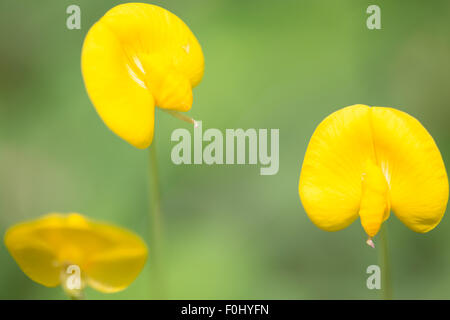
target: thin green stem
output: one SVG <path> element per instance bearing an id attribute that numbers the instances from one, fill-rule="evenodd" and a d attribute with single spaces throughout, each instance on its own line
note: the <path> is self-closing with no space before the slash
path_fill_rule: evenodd
<path id="1" fill-rule="evenodd" d="M 383 299 L 387 300 L 391 300 L 392 298 L 391 274 L 390 269 L 389 253 L 388 246 L 388 240 L 386 226 L 383 224 L 380 231 L 380 243 L 379 258 L 381 270 L 381 276 L 382 288 Z"/>
<path id="2" fill-rule="evenodd" d="M 150 279 L 150 286 L 153 298 L 162 300 L 165 295 L 165 288 L 163 272 L 163 256 L 162 252 L 163 244 L 163 228 L 159 182 L 158 171 L 156 147 L 156 143 L 154 141 L 149 150 L 149 187 L 150 195 L 149 214 L 150 244 L 149 242 L 150 251 L 149 256 L 151 272 Z"/>
<path id="3" fill-rule="evenodd" d="M 163 111 L 169 114 L 178 119 L 183 121 L 194 125 L 194 127 L 198 127 L 196 126 L 198 125 L 196 120 L 184 114 L 174 110 L 164 109 L 160 109 Z"/>
<path id="4" fill-rule="evenodd" d="M 83 292 L 81 291 L 80 293 L 76 294 L 68 294 L 69 298 L 72 300 L 85 300 L 85 297 Z"/>

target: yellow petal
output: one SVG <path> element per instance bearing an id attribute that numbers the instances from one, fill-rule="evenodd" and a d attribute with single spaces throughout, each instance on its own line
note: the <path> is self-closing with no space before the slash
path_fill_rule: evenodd
<path id="1" fill-rule="evenodd" d="M 45 244 L 38 241 L 23 241 L 16 236 L 21 232 L 15 226 L 13 228 L 9 229 L 5 236 L 5 244 L 8 250 L 21 269 L 29 278 L 38 283 L 48 287 L 54 287 L 60 284 L 60 277 L 61 269 L 57 257 L 51 248 L 48 248 Z"/>
<path id="2" fill-rule="evenodd" d="M 112 275 L 111 270 L 115 270 L 117 263 L 121 263 L 119 255 L 109 266 L 100 258 L 110 255 L 115 252 L 121 252 L 123 261 L 127 261 L 133 279 L 141 269 L 146 260 L 147 250 L 143 241 L 136 235 L 124 229 L 107 224 L 91 221 L 78 214 L 50 214 L 36 220 L 19 224 L 9 229 L 5 237 L 5 242 L 12 255 L 24 272 L 32 279 L 39 283 L 47 285 L 58 285 L 61 269 L 70 265 L 77 265 L 85 275 L 90 276 L 93 269 L 93 276 L 97 276 L 99 271 L 103 271 L 108 275 L 121 278 L 115 279 L 108 278 L 112 284 L 120 283 L 120 290 L 130 283 L 130 276 L 121 276 L 117 273 Z M 129 259 L 136 256 L 136 252 L 140 253 L 139 259 Z M 42 256 L 42 263 L 35 263 L 35 261 L 41 259 Z M 94 263 L 98 260 L 99 264 Z"/>
<path id="3" fill-rule="evenodd" d="M 113 293 L 124 289 L 132 283 L 139 274 L 145 263 L 147 256 L 147 252 L 146 247 L 143 245 L 137 245 L 132 251 L 128 248 L 122 248 L 106 251 L 97 255 L 94 255 L 85 267 L 85 271 L 88 278 L 88 284 L 96 290 L 106 293 Z"/>
<path id="4" fill-rule="evenodd" d="M 363 228 L 370 237 L 372 237 L 376 235 L 380 228 L 382 223 L 386 220 L 389 215 L 390 208 L 389 195 L 389 187 L 385 177 L 380 167 L 378 166 L 371 159 L 366 162 L 366 165 L 362 174 L 362 190 L 359 214 Z"/>
<path id="5" fill-rule="evenodd" d="M 154 128 L 154 97 L 133 72 L 120 42 L 110 29 L 105 24 L 97 23 L 90 30 L 83 45 L 82 62 L 82 69 L 85 85 L 90 98 L 101 118 L 112 131 L 131 144 L 138 148 L 146 148 L 152 143 Z"/>
<path id="6" fill-rule="evenodd" d="M 204 69 L 204 60 L 201 48 L 196 38 L 182 20 L 165 9 L 153 5 L 137 3 L 127 3 L 112 8 L 92 27 L 85 39 L 82 54 L 82 71 L 88 93 L 99 114 L 111 130 L 130 143 L 140 148 L 144 148 L 151 144 L 153 133 L 153 124 L 154 104 L 162 108 L 183 111 L 189 110 L 192 105 L 192 88 L 200 82 Z"/>
<path id="7" fill-rule="evenodd" d="M 426 232 L 434 228 L 441 220 L 446 209 L 449 193 L 448 179 L 444 163 L 438 148 L 431 136 L 418 120 L 403 112 L 391 108 L 376 107 L 372 109 L 372 118 L 374 142 L 378 162 L 387 176 L 390 187 L 391 207 L 396 216 L 413 231 L 420 232 Z"/>
<path id="8" fill-rule="evenodd" d="M 319 228 L 329 231 L 336 231 L 346 227 L 357 218 L 361 199 L 361 175 L 364 169 L 367 159 L 374 159 L 373 147 L 369 123 L 370 108 L 363 105 L 354 105 L 335 112 L 322 121 L 316 129 L 309 143 L 302 166 L 299 185 L 299 194 L 305 210 L 310 218 Z"/>

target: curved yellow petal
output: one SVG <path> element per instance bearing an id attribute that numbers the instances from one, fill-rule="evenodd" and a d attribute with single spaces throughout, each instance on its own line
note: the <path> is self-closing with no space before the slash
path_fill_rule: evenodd
<path id="1" fill-rule="evenodd" d="M 299 185 L 299 194 L 305 210 L 310 218 L 319 228 L 329 231 L 335 231 L 345 228 L 357 218 L 361 199 L 361 174 L 364 170 L 367 159 L 374 159 L 374 155 L 370 127 L 368 126 L 370 114 L 369 107 L 362 105 L 355 105 L 344 108 L 333 113 L 321 122 L 315 131 L 309 143 L 302 166 Z"/>
<path id="2" fill-rule="evenodd" d="M 154 98 L 142 82 L 134 75 L 127 57 L 120 42 L 110 29 L 105 24 L 97 23 L 90 29 L 83 46 L 82 63 L 82 71 L 87 92 L 98 113 L 107 126 L 116 134 L 137 148 L 147 148 L 151 143 L 153 138 L 154 124 Z"/>
<path id="3" fill-rule="evenodd" d="M 108 278 L 111 284 L 120 283 L 120 289 L 124 288 L 129 281 L 130 277 L 135 277 L 142 268 L 147 256 L 147 249 L 143 241 L 134 233 L 112 225 L 92 221 L 79 214 L 60 214 L 54 213 L 33 221 L 21 223 L 9 229 L 5 237 L 5 242 L 12 255 L 24 272 L 35 281 L 49 286 L 58 284 L 61 270 L 70 265 L 77 265 L 87 277 L 99 277 L 98 272 L 103 270 L 107 274 L 121 278 L 119 279 Z M 117 269 L 117 264 L 126 260 L 131 274 L 122 276 L 118 273 L 112 275 L 111 271 Z M 116 254 L 108 267 L 105 257 L 111 257 L 113 253 L 121 253 L 122 258 Z M 138 251 L 140 255 L 136 259 Z"/>
<path id="4" fill-rule="evenodd" d="M 125 289 L 138 275 L 144 266 L 148 255 L 148 250 L 143 240 L 135 234 L 124 229 L 109 225 L 103 224 L 97 224 L 95 228 L 99 235 L 112 241 L 112 245 L 104 249 L 93 252 L 85 262 L 82 268 L 87 276 L 88 284 L 94 288 L 102 292 L 109 293 L 116 292 Z"/>
<path id="5" fill-rule="evenodd" d="M 140 273 L 145 264 L 147 256 L 147 249 L 143 243 L 136 243 L 133 249 L 129 248 L 120 248 L 103 252 L 96 255 L 92 256 L 90 261 L 85 265 L 85 271 L 87 276 L 88 285 L 97 290 L 106 293 L 111 293 L 121 291 L 130 285 Z"/>
<path id="6" fill-rule="evenodd" d="M 383 222 L 388 218 L 390 210 L 389 191 L 389 187 L 384 174 L 379 166 L 371 159 L 367 160 L 366 165 L 362 174 L 362 190 L 359 214 L 363 228 L 370 237 L 375 236 L 379 230 Z"/>
<path id="7" fill-rule="evenodd" d="M 111 130 L 130 143 L 139 148 L 144 148 L 151 144 L 154 124 L 154 106 L 180 111 L 188 111 L 192 105 L 192 88 L 198 84 L 203 76 L 204 66 L 203 54 L 198 41 L 183 21 L 165 9 L 154 5 L 138 3 L 129 3 L 116 6 L 107 12 L 90 30 L 84 42 L 82 53 L 82 72 L 88 93 L 100 116 Z"/>
<path id="8" fill-rule="evenodd" d="M 8 250 L 20 268 L 29 278 L 38 283 L 48 287 L 54 287 L 60 284 L 60 279 L 61 269 L 57 257 L 52 249 L 37 240 L 35 241 L 27 241 L 27 239 L 22 239 L 20 235 L 21 231 L 19 227 L 13 227 L 6 232 L 5 239 L 5 244 Z"/>
<path id="9" fill-rule="evenodd" d="M 431 136 L 418 120 L 403 112 L 392 108 L 374 107 L 372 111 L 372 118 L 374 142 L 378 162 L 383 169 L 390 185 L 390 193 L 392 210 L 399 219 L 412 230 L 418 232 L 426 232 L 434 228 L 441 220 L 446 209 L 449 193 L 448 179 L 444 163 L 438 148 Z"/>

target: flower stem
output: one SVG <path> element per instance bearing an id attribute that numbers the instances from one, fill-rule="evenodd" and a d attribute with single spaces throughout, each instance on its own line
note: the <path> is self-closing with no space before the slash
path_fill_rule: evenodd
<path id="1" fill-rule="evenodd" d="M 198 124 L 196 120 L 184 114 L 174 110 L 162 109 L 161 110 L 169 114 L 178 119 L 183 121 L 194 125 L 194 128 L 197 128 Z"/>
<path id="2" fill-rule="evenodd" d="M 380 231 L 381 248 L 379 251 L 379 258 L 381 269 L 382 295 L 384 300 L 391 300 L 392 298 L 391 276 L 389 256 L 388 243 L 386 226 L 383 224 Z"/>
<path id="3" fill-rule="evenodd" d="M 150 241 L 149 245 L 150 249 L 149 256 L 151 272 L 150 279 L 151 296 L 155 299 L 163 299 L 165 291 L 164 287 L 163 266 L 163 256 L 162 252 L 163 242 L 163 228 L 161 206 L 161 201 L 159 183 L 157 160 L 156 144 L 154 141 L 149 149 L 149 187 L 150 191 L 149 216 Z"/>
<path id="4" fill-rule="evenodd" d="M 76 294 L 68 294 L 68 297 L 72 300 L 85 300 L 85 297 L 83 292 L 82 291 Z"/>

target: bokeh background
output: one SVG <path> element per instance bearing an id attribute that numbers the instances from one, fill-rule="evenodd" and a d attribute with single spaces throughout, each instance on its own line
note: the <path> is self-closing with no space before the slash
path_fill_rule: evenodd
<path id="1" fill-rule="evenodd" d="M 206 65 L 203 81 L 194 91 L 194 105 L 189 115 L 203 121 L 203 128 L 280 128 L 280 169 L 276 176 L 261 176 L 256 165 L 174 165 L 170 159 L 172 130 L 192 127 L 157 110 L 155 140 L 157 146 L 165 230 L 165 255 L 168 298 L 239 299 L 378 299 L 381 292 L 366 289 L 366 267 L 377 262 L 377 252 L 365 244 L 366 237 L 359 221 L 343 231 L 330 233 L 319 230 L 307 218 L 298 196 L 298 179 L 306 146 L 315 127 L 325 116 L 342 107 L 356 103 L 396 107 L 417 117 L 433 136 L 448 167 L 450 163 L 450 36 L 450 1 L 445 1 L 260 1 L 151 1 L 173 12 L 190 26 L 203 47 Z M 110 132 L 97 115 L 85 91 L 80 70 L 80 53 L 83 40 L 90 26 L 119 1 L 49 1 L 1 0 L 0 10 L 0 234 L 15 223 L 51 212 L 80 212 L 92 218 L 122 225 L 148 239 L 148 151 L 135 149 Z M 426 234 L 415 234 L 392 216 L 387 222 L 394 298 L 450 299 L 450 217 L 445 216 L 437 228 Z M 2 242 L 0 246 L 0 299 L 66 299 L 62 289 L 42 287 L 28 279 L 17 266 Z M 153 296 L 149 273 L 151 267 L 148 263 L 143 272 L 129 288 L 117 294 L 107 295 L 87 289 L 87 299 L 146 299 Z M 368 30 L 366 9 L 371 3 L 381 6 L 382 30 Z M 67 30 L 66 9 L 71 3 L 81 6 L 81 30 Z"/>

